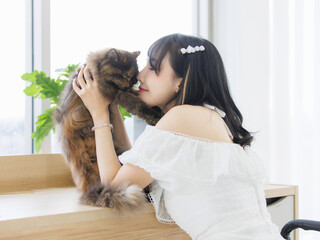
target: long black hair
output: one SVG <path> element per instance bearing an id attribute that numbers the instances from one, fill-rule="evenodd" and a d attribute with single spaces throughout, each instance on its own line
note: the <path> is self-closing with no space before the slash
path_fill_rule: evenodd
<path id="1" fill-rule="evenodd" d="M 169 53 L 169 62 L 177 77 L 182 78 L 179 90 L 171 101 L 175 101 L 176 105 L 188 104 L 191 105 L 201 106 L 205 103 L 215 106 L 225 112 L 226 116 L 223 118 L 232 133 L 234 143 L 237 143 L 244 147 L 251 144 L 253 137 L 242 125 L 243 119 L 242 115 L 232 99 L 230 92 L 223 62 L 219 53 L 215 46 L 207 40 L 202 38 L 180 34 L 172 34 L 161 38 L 151 45 L 148 51 L 149 62 L 152 68 L 159 74 L 161 64 L 164 57 Z M 193 53 L 185 54 L 181 54 L 181 48 L 187 48 L 189 45 L 193 47 L 198 46 L 203 46 L 206 50 Z"/>

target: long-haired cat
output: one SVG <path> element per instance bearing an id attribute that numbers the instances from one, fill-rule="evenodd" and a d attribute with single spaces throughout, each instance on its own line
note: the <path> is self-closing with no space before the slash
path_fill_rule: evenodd
<path id="1" fill-rule="evenodd" d="M 125 211 L 136 211 L 145 199 L 145 194 L 135 186 L 130 186 L 126 185 L 110 187 L 101 185 L 97 163 L 94 133 L 92 130 L 93 125 L 93 121 L 89 112 L 78 95 L 74 91 L 72 85 L 73 79 L 77 77 L 80 68 L 73 74 L 72 74 L 60 97 L 60 103 L 53 115 L 59 135 L 62 148 L 65 158 L 71 170 L 72 176 L 76 186 L 82 194 L 81 202 L 87 204 L 98 206 L 112 207 L 120 211 L 126 209 Z M 161 111 L 156 108 L 151 108 L 145 105 L 138 97 L 138 93 L 131 88 L 137 81 L 136 77 L 138 73 L 138 69 L 136 59 L 140 52 L 129 52 L 114 48 L 99 51 L 89 54 L 86 64 L 89 68 L 93 80 L 97 82 L 103 96 L 115 103 L 120 105 L 134 115 L 136 115 L 151 125 L 155 125 L 161 117 Z M 125 150 L 120 142 L 114 142 L 116 152 L 118 156 Z"/>

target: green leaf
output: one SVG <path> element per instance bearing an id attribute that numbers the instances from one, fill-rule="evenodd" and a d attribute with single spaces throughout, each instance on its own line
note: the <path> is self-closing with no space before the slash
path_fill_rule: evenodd
<path id="1" fill-rule="evenodd" d="M 46 124 L 42 125 L 42 127 L 36 130 L 34 138 L 35 138 L 36 152 L 39 152 L 41 148 L 41 145 L 45 137 L 48 136 L 51 130 L 52 128 L 53 130 L 54 125 L 52 121 L 47 121 Z"/>
<path id="2" fill-rule="evenodd" d="M 53 98 L 52 98 L 50 102 L 50 105 L 53 106 L 57 106 L 59 102 L 59 98 L 57 97 Z"/>
<path id="3" fill-rule="evenodd" d="M 23 91 L 27 96 L 34 96 L 38 94 L 39 94 L 41 89 L 34 84 L 29 85 L 31 86 L 26 87 Z"/>
<path id="4" fill-rule="evenodd" d="M 122 116 L 122 119 L 125 120 L 126 118 L 130 118 L 131 116 L 131 114 L 127 112 L 124 108 L 119 105 L 119 109 Z"/>
<path id="5" fill-rule="evenodd" d="M 69 64 L 64 72 L 66 72 L 62 75 L 65 76 L 68 78 L 69 78 L 70 74 L 75 71 L 80 64 Z"/>
<path id="6" fill-rule="evenodd" d="M 35 147 L 36 153 L 40 153 L 39 152 L 41 148 L 42 141 L 38 140 L 35 140 Z"/>
<path id="7" fill-rule="evenodd" d="M 65 77 L 63 78 L 68 79 L 71 73 L 73 73 L 77 68 L 80 64 L 70 64 L 64 69 L 63 70 L 61 74 L 60 73 L 60 78 L 61 78 Z M 59 70 L 55 70 L 57 71 L 61 71 L 60 68 Z"/>
<path id="8" fill-rule="evenodd" d="M 22 80 L 29 81 L 27 82 L 35 83 L 36 79 L 36 77 L 39 73 L 36 69 L 34 72 L 30 73 L 26 73 L 21 76 Z"/>
<path id="9" fill-rule="evenodd" d="M 64 80 L 59 77 L 61 76 L 59 76 L 56 81 L 56 82 L 59 86 L 59 88 L 60 94 L 62 92 L 65 87 L 65 85 L 70 81 L 68 80 Z"/>
<path id="10" fill-rule="evenodd" d="M 32 134 L 32 138 L 36 139 L 35 140 L 35 144 L 36 152 L 38 152 L 40 151 L 42 142 L 46 136 L 48 136 L 51 130 L 54 129 L 54 124 L 52 118 L 52 114 L 55 109 L 55 106 L 54 108 L 50 108 L 48 109 L 42 114 L 38 116 L 38 119 L 36 123 L 36 131 Z"/>
<path id="11" fill-rule="evenodd" d="M 43 99 L 46 98 L 58 97 L 59 96 L 61 91 L 60 92 L 59 85 L 54 81 L 56 80 L 49 78 L 51 77 L 46 77 L 46 75 L 44 72 L 40 72 L 40 74 L 36 76 L 36 83 L 40 88 L 41 86 L 41 91 L 42 96 L 41 96 Z"/>

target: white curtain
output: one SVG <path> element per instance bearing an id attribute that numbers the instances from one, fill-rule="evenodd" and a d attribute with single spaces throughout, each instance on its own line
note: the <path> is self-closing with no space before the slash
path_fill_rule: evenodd
<path id="1" fill-rule="evenodd" d="M 253 147 L 257 150 L 264 160 L 268 168 L 271 183 L 299 185 L 299 218 L 320 220 L 320 110 L 320 0 L 214 0 L 214 43 L 220 51 L 226 66 L 227 73 L 234 98 L 244 116 L 244 124 L 250 131 L 258 131 Z M 300 231 L 300 239 L 320 239 L 320 233 Z"/>
<path id="2" fill-rule="evenodd" d="M 271 61 L 270 78 L 271 85 L 270 92 L 270 98 L 272 102 L 270 110 L 271 118 L 270 126 L 271 132 L 270 161 L 270 178 L 278 182 L 287 182 L 299 185 L 299 214 L 300 218 L 320 220 L 320 137 L 320 93 L 320 0 L 298 0 L 278 1 L 274 0 L 270 4 Z M 300 231 L 301 239 L 320 239 L 320 235 L 312 232 Z"/>

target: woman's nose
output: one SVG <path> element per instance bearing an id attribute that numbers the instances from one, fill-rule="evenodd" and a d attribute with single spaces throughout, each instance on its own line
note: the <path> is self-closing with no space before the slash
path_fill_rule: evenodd
<path id="1" fill-rule="evenodd" d="M 144 80 L 145 71 L 146 67 L 145 67 L 138 73 L 137 77 L 138 81 L 143 82 Z"/>

